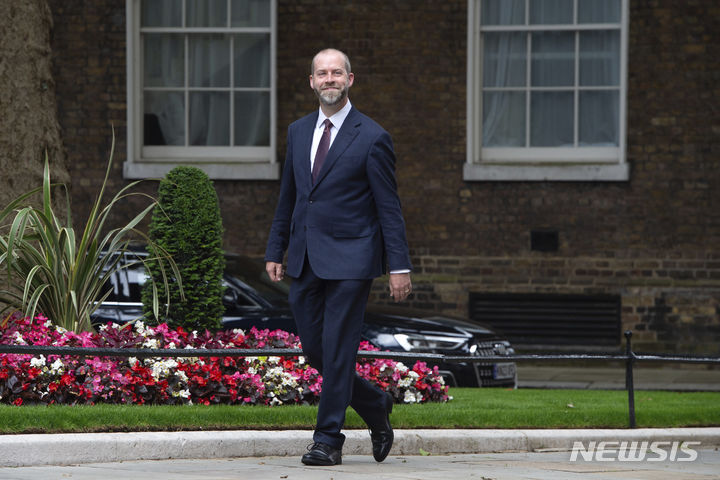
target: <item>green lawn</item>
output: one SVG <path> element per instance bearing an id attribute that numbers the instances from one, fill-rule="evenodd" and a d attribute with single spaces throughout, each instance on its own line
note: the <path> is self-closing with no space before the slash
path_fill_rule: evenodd
<path id="1" fill-rule="evenodd" d="M 496 389 L 456 389 L 449 392 L 455 398 L 447 404 L 395 405 L 391 419 L 394 428 L 624 428 L 628 426 L 627 395 L 625 391 L 582 390 Z M 108 405 L 86 406 L 23 406 L 17 407 L 1 405 L 0 410 L 0 433 L 36 433 L 182 430 L 273 429 L 312 429 L 317 407 L 301 406 L 262 407 L 258 406 L 123 406 Z M 694 392 L 637 391 L 635 396 L 637 427 L 720 426 L 720 393 Z M 346 424 L 347 428 L 366 428 L 354 412 L 349 409 Z"/>

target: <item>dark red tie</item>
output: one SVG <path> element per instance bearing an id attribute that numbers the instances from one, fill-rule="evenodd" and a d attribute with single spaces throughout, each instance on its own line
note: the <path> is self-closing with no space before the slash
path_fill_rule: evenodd
<path id="1" fill-rule="evenodd" d="M 314 185 L 328 152 L 330 143 L 332 122 L 328 119 L 324 120 L 325 127 L 320 142 L 319 142 L 314 161 L 312 171 L 312 180 Z"/>

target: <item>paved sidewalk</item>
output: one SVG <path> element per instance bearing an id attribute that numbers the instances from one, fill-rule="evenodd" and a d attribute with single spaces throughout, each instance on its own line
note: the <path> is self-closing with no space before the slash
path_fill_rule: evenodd
<path id="1" fill-rule="evenodd" d="M 390 456 L 380 465 L 369 456 L 346 455 L 343 459 L 343 465 L 331 467 L 304 467 L 297 457 L 274 457 L 196 460 L 141 461 L 57 467 L 0 468 L 0 478 L 7 480 L 95 480 L 99 479 L 118 480 L 227 480 L 231 479 L 254 480 L 282 479 L 293 480 L 458 480 L 467 479 L 486 480 L 543 479 L 562 480 L 599 479 L 705 480 L 720 478 L 720 452 L 716 450 L 698 450 L 698 459 L 692 462 L 662 461 L 622 462 L 570 461 L 570 452 L 499 453 L 438 456 Z"/>

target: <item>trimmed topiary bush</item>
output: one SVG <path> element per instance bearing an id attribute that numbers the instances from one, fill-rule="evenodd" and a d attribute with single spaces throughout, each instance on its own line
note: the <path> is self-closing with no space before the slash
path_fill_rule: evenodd
<path id="1" fill-rule="evenodd" d="M 180 166 L 169 172 L 159 185 L 158 205 L 154 210 L 148 234 L 151 240 L 171 256 L 179 269 L 180 281 L 151 259 L 148 263 L 149 273 L 154 281 L 162 283 L 164 277 L 169 277 L 169 300 L 164 292 L 156 292 L 161 309 L 165 306 L 166 316 L 165 321 L 172 327 L 181 326 L 189 330 L 216 329 L 221 326 L 221 317 L 224 311 L 222 300 L 224 290 L 222 279 L 225 263 L 222 248 L 222 238 L 223 230 L 217 195 L 212 183 L 205 173 L 196 167 Z M 143 302 L 146 313 L 152 312 L 153 282 L 146 282 L 143 291 Z M 151 258 L 156 257 L 158 252 L 151 251 Z"/>

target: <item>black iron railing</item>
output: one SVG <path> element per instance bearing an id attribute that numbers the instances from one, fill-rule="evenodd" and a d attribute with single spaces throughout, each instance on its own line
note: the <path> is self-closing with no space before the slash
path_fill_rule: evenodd
<path id="1" fill-rule="evenodd" d="M 631 343 L 632 331 L 625 331 L 626 345 L 625 353 L 569 354 L 531 354 L 476 356 L 457 356 L 440 354 L 424 353 L 377 351 L 358 351 L 358 358 L 380 358 L 405 361 L 416 360 L 431 362 L 483 362 L 562 361 L 573 360 L 607 362 L 612 361 L 623 361 L 626 366 L 626 388 L 628 396 L 629 428 L 636 428 L 633 372 L 634 364 L 638 362 L 657 362 L 703 364 L 720 364 L 720 357 L 661 354 L 637 354 L 633 352 Z M 65 347 L 22 345 L 0 345 L 0 353 L 12 354 L 88 356 L 111 356 L 144 358 L 155 357 L 233 357 L 276 356 L 294 357 L 303 356 L 302 349 L 292 349 L 267 348 L 259 349 L 173 349 L 78 347 Z"/>

